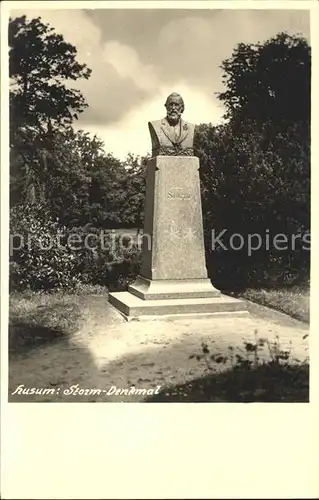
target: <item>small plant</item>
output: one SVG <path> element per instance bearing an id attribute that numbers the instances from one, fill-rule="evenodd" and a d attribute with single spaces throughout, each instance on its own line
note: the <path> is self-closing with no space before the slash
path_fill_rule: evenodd
<path id="1" fill-rule="evenodd" d="M 225 356 L 221 353 L 210 354 L 210 351 L 208 346 L 207 343 L 203 342 L 201 344 L 201 349 L 202 353 L 201 355 L 197 354 L 191 355 L 190 354 L 189 359 L 193 359 L 194 358 L 199 361 L 203 358 L 207 366 L 208 370 L 213 371 L 216 369 L 212 366 L 211 361 L 212 361 L 218 364 L 222 364 L 220 363 L 226 364 L 228 360 L 228 356 Z"/>
<path id="2" fill-rule="evenodd" d="M 292 347 L 291 344 L 291 340 L 290 343 L 290 348 L 289 350 L 285 350 L 281 348 L 279 338 L 277 335 L 276 338 L 275 342 L 269 342 L 268 340 L 266 341 L 268 348 L 271 360 L 271 363 L 276 365 L 277 364 L 288 363 L 289 359 L 290 359 Z"/>
<path id="3" fill-rule="evenodd" d="M 255 369 L 262 365 L 277 365 L 290 364 L 292 347 L 290 340 L 290 349 L 283 349 L 280 344 L 279 338 L 277 335 L 275 341 L 271 343 L 268 339 L 258 338 L 258 331 L 254 329 L 254 334 L 255 338 L 254 342 L 245 341 L 243 345 L 244 349 L 244 355 L 237 353 L 235 355 L 233 346 L 228 346 L 228 355 L 218 352 L 212 353 L 206 342 L 201 342 L 201 354 L 193 354 L 189 356 L 189 359 L 204 360 L 208 369 L 211 371 L 215 371 L 215 366 L 211 364 L 226 364 L 229 360 L 233 369 Z M 263 360 L 260 354 L 263 347 L 267 345 L 270 359 L 267 361 Z"/>

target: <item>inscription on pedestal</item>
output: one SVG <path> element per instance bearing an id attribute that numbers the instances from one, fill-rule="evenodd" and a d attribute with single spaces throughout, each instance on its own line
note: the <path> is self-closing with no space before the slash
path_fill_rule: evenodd
<path id="1" fill-rule="evenodd" d="M 167 195 L 167 199 L 190 199 L 191 197 L 191 192 L 184 188 L 180 187 L 173 187 L 171 188 L 170 188 Z"/>

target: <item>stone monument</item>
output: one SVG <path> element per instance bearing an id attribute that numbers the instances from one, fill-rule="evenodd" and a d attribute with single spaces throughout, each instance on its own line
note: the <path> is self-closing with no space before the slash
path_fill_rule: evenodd
<path id="1" fill-rule="evenodd" d="M 139 275 L 134 283 L 128 287 L 128 292 L 109 293 L 109 302 L 117 308 L 127 320 L 154 317 L 186 316 L 193 315 L 197 317 L 247 313 L 244 302 L 224 295 L 212 285 L 206 270 L 202 215 L 199 173 L 199 159 L 194 156 L 193 143 L 195 126 L 181 119 L 185 104 L 179 94 L 173 93 L 168 96 L 165 105 L 168 114 L 164 119 L 148 123 L 152 144 L 152 157 L 149 161 L 147 169 L 142 256 L 142 263 Z"/>

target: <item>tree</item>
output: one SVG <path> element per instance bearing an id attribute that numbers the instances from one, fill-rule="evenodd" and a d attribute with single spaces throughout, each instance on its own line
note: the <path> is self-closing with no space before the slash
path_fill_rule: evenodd
<path id="1" fill-rule="evenodd" d="M 28 21 L 25 16 L 9 20 L 9 42 L 10 106 L 10 145 L 12 150 L 14 178 L 21 176 L 25 179 L 24 186 L 33 185 L 31 198 L 41 197 L 42 175 L 47 166 L 47 152 L 52 141 L 52 136 L 56 131 L 68 126 L 74 121 L 87 105 L 81 92 L 66 85 L 69 80 L 75 81 L 79 78 L 90 78 L 91 70 L 84 64 L 78 63 L 76 59 L 77 52 L 74 46 L 64 41 L 63 36 L 54 32 L 54 28 L 42 22 L 40 17 Z M 35 187 L 38 183 L 40 192 L 36 193 Z"/>
<path id="2" fill-rule="evenodd" d="M 125 160 L 124 165 L 126 172 L 123 188 L 126 195 L 126 199 L 121 211 L 121 217 L 124 222 L 124 219 L 128 225 L 137 227 L 137 232 L 139 233 L 143 226 L 144 214 L 144 208 L 146 188 L 146 177 L 147 165 L 149 158 L 149 156 L 140 157 L 129 154 Z"/>
<path id="3" fill-rule="evenodd" d="M 75 132 L 71 126 L 63 130 L 57 131 L 52 137 L 51 147 L 47 155 L 47 169 L 43 180 L 44 196 L 53 218 L 58 218 L 61 223 L 69 227 L 90 224 L 100 228 L 131 227 L 141 226 L 145 191 L 145 171 L 147 158 L 141 158 L 128 155 L 127 159 L 123 162 L 105 152 L 103 141 L 81 130 Z"/>
<path id="4" fill-rule="evenodd" d="M 281 33 L 262 44 L 238 44 L 231 57 L 222 62 L 222 66 L 224 83 L 227 91 L 219 93 L 219 98 L 224 104 L 226 108 L 226 117 L 237 124 L 251 120 L 256 124 L 271 123 L 275 128 L 298 123 L 309 127 L 310 105 L 310 75 L 311 61 L 310 48 L 305 38 Z"/>
<path id="5" fill-rule="evenodd" d="M 76 47 L 64 41 L 62 35 L 54 33 L 54 29 L 47 24 L 42 23 L 40 17 L 29 21 L 24 17 L 9 20 L 9 44 L 10 48 L 9 57 L 9 69 L 12 82 L 11 89 L 11 102 L 13 117 L 15 125 L 34 126 L 39 131 L 49 132 L 51 126 L 69 124 L 77 118 L 77 114 L 82 112 L 87 105 L 83 96 L 79 90 L 68 88 L 65 83 L 68 80 L 76 80 L 80 78 L 89 78 L 91 71 L 85 64 L 81 64 L 76 61 Z"/>
<path id="6" fill-rule="evenodd" d="M 230 58 L 223 62 L 225 91 L 218 96 L 225 103 L 227 124 L 217 127 L 202 125 L 198 128 L 196 139 L 197 154 L 201 157 L 201 168 L 204 215 L 208 246 L 210 230 L 215 228 L 216 234 L 225 229 L 229 235 L 236 233 L 241 234 L 247 243 L 247 235 L 257 233 L 264 236 L 268 229 L 272 235 L 283 233 L 288 236 L 308 232 L 310 223 L 309 209 L 310 201 L 310 138 L 309 134 L 310 100 L 310 49 L 304 39 L 280 34 L 263 45 L 251 45 L 239 44 Z M 264 243 L 261 249 L 248 256 L 246 244 L 241 251 L 213 251 L 208 247 L 208 260 L 211 274 L 219 284 L 225 284 L 230 276 L 232 286 L 236 283 L 243 285 L 269 282 L 271 274 L 275 277 L 293 274 L 297 277 L 301 268 L 308 274 L 309 252 L 301 250 L 300 243 L 296 250 L 289 249 L 285 252 L 278 252 L 273 248 L 266 250 Z M 224 242 L 229 249 L 227 235 Z"/>

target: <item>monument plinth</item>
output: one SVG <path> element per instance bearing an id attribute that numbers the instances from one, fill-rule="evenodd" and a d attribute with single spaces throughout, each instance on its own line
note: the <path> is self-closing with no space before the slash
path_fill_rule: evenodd
<path id="1" fill-rule="evenodd" d="M 128 320 L 146 317 L 192 315 L 200 316 L 235 313 L 246 314 L 246 309 L 242 301 L 222 295 L 220 291 L 214 288 L 207 274 L 204 243 L 199 171 L 199 159 L 193 155 L 194 126 L 179 119 L 185 105 L 179 96 L 172 94 L 166 102 L 167 118 L 160 121 L 149 123 L 152 142 L 152 157 L 148 164 L 146 184 L 146 193 L 141 270 L 136 282 L 129 286 L 127 292 L 110 293 L 109 300 Z"/>

